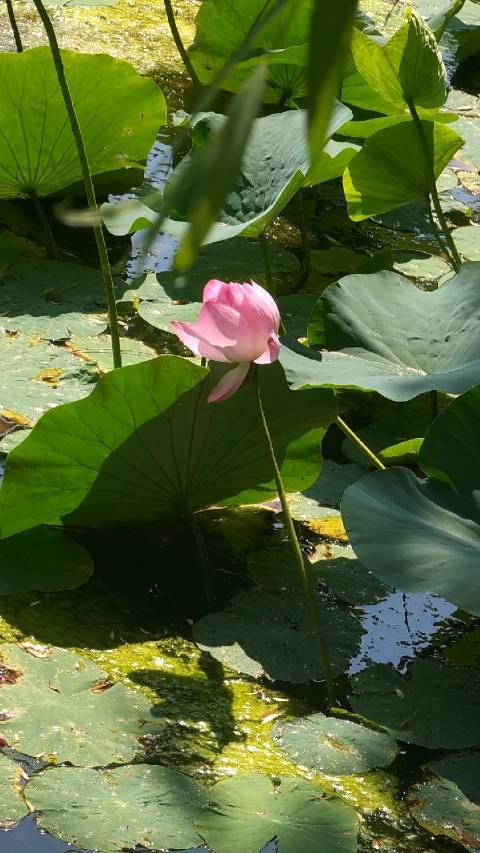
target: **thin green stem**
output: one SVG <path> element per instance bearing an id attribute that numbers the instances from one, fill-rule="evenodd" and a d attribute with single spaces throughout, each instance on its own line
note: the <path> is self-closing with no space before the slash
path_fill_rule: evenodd
<path id="1" fill-rule="evenodd" d="M 439 411 L 438 408 L 438 393 L 435 389 L 430 392 L 431 416 L 433 422 L 438 416 Z"/>
<path id="2" fill-rule="evenodd" d="M 27 191 L 33 204 L 37 218 L 41 227 L 43 232 L 45 245 L 47 252 L 49 258 L 58 259 L 58 250 L 51 227 L 43 206 L 34 188 Z"/>
<path id="3" fill-rule="evenodd" d="M 454 262 L 447 248 L 444 244 L 441 238 L 441 233 L 436 224 L 434 217 L 430 195 L 428 193 L 425 199 L 428 216 L 433 234 L 443 255 L 451 266 L 454 267 Z"/>
<path id="4" fill-rule="evenodd" d="M 337 425 L 344 433 L 361 451 L 374 465 L 377 468 L 384 471 L 386 467 L 374 453 L 361 439 L 346 423 L 342 418 L 338 417 L 336 421 Z"/>
<path id="5" fill-rule="evenodd" d="M 9 20 L 13 34 L 17 52 L 23 52 L 23 46 L 20 34 L 16 20 L 13 5 L 12 0 L 6 0 L 6 4 Z"/>
<path id="6" fill-rule="evenodd" d="M 415 125 L 424 156 L 428 184 L 430 194 L 438 221 L 452 256 L 453 267 L 457 272 L 461 265 L 461 259 L 455 244 L 443 212 L 438 194 L 434 167 L 433 156 L 425 131 L 422 121 L 419 116 L 413 101 L 409 100 L 407 104 Z"/>
<path id="7" fill-rule="evenodd" d="M 304 269 L 308 275 L 311 271 L 311 244 L 304 202 L 304 192 L 301 188 L 298 193 L 298 200 L 300 216 L 300 222 L 304 260 Z"/>
<path id="8" fill-rule="evenodd" d="M 334 705 L 335 695 L 331 667 L 317 604 L 315 591 L 312 581 L 311 574 L 307 571 L 301 549 L 290 512 L 284 487 L 263 407 L 258 372 L 259 368 L 255 367 L 254 378 L 256 385 L 258 407 L 266 444 L 270 457 L 278 494 L 282 508 L 284 521 L 287 529 L 302 589 L 304 594 L 311 623 L 314 632 L 317 649 L 325 682 L 329 703 Z"/>
<path id="9" fill-rule="evenodd" d="M 274 296 L 274 285 L 271 265 L 268 244 L 265 233 L 261 233 L 259 236 L 259 241 L 261 248 L 263 259 L 265 278 L 265 282 L 266 288 L 271 295 Z M 280 319 L 280 330 L 282 334 L 286 334 L 286 330 L 282 319 Z"/>
<path id="10" fill-rule="evenodd" d="M 103 229 L 98 213 L 98 208 L 86 148 L 65 72 L 60 50 L 54 29 L 48 14 L 41 0 L 33 0 L 46 32 L 60 88 L 75 142 L 83 179 L 85 193 L 89 208 L 94 214 L 95 218 L 94 231 L 99 257 L 102 276 L 105 288 L 107 301 L 114 367 L 121 367 L 120 337 L 113 279 L 107 251 Z"/>
<path id="11" fill-rule="evenodd" d="M 171 0 L 164 0 L 164 5 L 171 33 L 180 56 L 190 77 L 196 87 L 200 87 L 200 81 L 182 41 L 177 25 L 174 11 L 172 5 Z"/>

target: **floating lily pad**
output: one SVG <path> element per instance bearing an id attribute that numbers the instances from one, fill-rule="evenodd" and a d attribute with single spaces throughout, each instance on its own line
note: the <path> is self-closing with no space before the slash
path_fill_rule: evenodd
<path id="1" fill-rule="evenodd" d="M 175 304 L 165 293 L 154 301 L 146 300 L 142 301 L 138 308 L 138 313 L 140 317 L 152 326 L 166 332 L 173 333 L 171 324 L 172 320 L 195 323 L 197 321 L 199 313 L 201 307 L 200 303 Z"/>
<path id="2" fill-rule="evenodd" d="M 475 261 L 480 261 L 480 226 L 474 225 L 461 227 L 454 230 L 453 235 L 454 241 L 457 248 L 461 255 L 468 260 Z"/>
<path id="3" fill-rule="evenodd" d="M 129 761 L 143 751 L 137 738 L 155 730 L 155 723 L 151 716 L 151 703 L 141 695 L 119 683 L 111 685 L 103 671 L 93 664 L 63 649 L 53 648 L 45 657 L 37 657 L 22 648 L 9 644 L 1 648 L 2 661 L 13 673 L 11 679 L 2 682 L 2 718 L 0 722 L 0 735 L 17 751 L 55 763 L 69 762 L 85 766 L 101 766 L 111 763 Z"/>
<path id="4" fill-rule="evenodd" d="M 480 366 L 480 342 L 477 332 L 480 315 L 480 291 L 478 287 L 480 264 L 464 264 L 459 273 L 435 292 L 425 292 L 398 274 L 386 271 L 372 275 L 350 275 L 327 288 L 311 315 L 309 326 L 309 344 L 339 351 L 318 353 L 304 347 L 283 347 L 280 356 L 290 387 L 295 388 L 318 385 L 355 387 L 374 390 L 391 400 L 404 401 L 435 389 L 458 395 L 478 381 Z"/>
<path id="5" fill-rule="evenodd" d="M 68 349 L 87 362 L 95 362 L 101 372 L 113 369 L 113 360 L 111 338 L 108 334 L 94 337 L 90 336 L 74 336 L 66 344 Z M 120 342 L 123 366 L 134 364 L 154 357 L 158 354 L 150 347 L 138 340 L 122 337 Z"/>
<path id="6" fill-rule="evenodd" d="M 418 463 L 429 479 L 419 479 L 410 471 L 400 468 L 373 473 L 347 489 L 342 501 L 342 513 L 351 543 L 360 559 L 382 580 L 397 588 L 413 593 L 434 592 L 470 612 L 480 614 L 480 587 L 478 570 L 480 534 L 480 518 L 478 506 L 480 409 L 480 389 L 478 385 L 449 404 L 433 423 L 420 449 Z M 384 558 L 388 542 L 388 559 Z"/>
<path id="7" fill-rule="evenodd" d="M 289 590 L 275 593 L 262 590 L 240 593 L 230 600 L 224 611 L 208 614 L 194 625 L 193 636 L 198 645 L 223 664 L 239 672 L 255 677 L 265 676 L 273 680 L 301 683 L 324 679 L 303 595 Z M 360 621 L 346 610 L 319 599 L 317 604 L 320 617 L 324 627 L 328 652 L 334 673 L 339 674 L 345 671 L 351 658 L 357 653 L 363 631 Z"/>
<path id="8" fill-rule="evenodd" d="M 0 803 L 0 829 L 9 828 L 11 824 L 21 819 L 27 815 L 28 809 L 26 805 L 22 800 L 19 793 L 20 773 L 21 771 L 19 765 L 6 757 L 0 754 L 0 788 L 2 792 Z"/>
<path id="9" fill-rule="evenodd" d="M 343 465 L 325 459 L 318 480 L 311 487 L 300 493 L 289 496 L 289 505 L 293 517 L 299 520 L 307 520 L 311 518 L 320 518 L 329 514 L 329 507 L 339 507 L 341 499 L 346 488 L 356 482 L 364 476 L 364 472 L 357 464 Z"/>
<path id="10" fill-rule="evenodd" d="M 39 820 L 42 827 L 67 842 L 104 853 L 133 848 L 141 844 L 143 848 L 168 849 L 181 849 L 198 846 L 200 839 L 192 823 L 208 800 L 207 789 L 183 774 L 162 766 L 139 764 L 101 771 L 85 768 L 60 767 L 46 770 L 34 776 L 27 786 L 26 794 L 31 807 L 40 813 Z"/>
<path id="11" fill-rule="evenodd" d="M 94 335 L 103 333 L 107 327 L 105 292 L 102 277 L 98 271 L 76 264 L 44 260 L 30 261 L 18 260 L 10 265 L 0 284 L 0 325 L 10 331 L 21 331 L 31 336 L 54 340 L 68 339 L 72 334 L 83 335 Z"/>
<path id="12" fill-rule="evenodd" d="M 425 658 L 416 660 L 409 666 L 407 675 L 403 676 L 391 666 L 378 663 L 352 677 L 353 695 L 349 698 L 355 711 L 385 727 L 399 740 L 433 749 L 458 749 L 470 747 L 480 742 L 480 676 L 477 670 L 459 667 L 440 659 Z"/>
<path id="13" fill-rule="evenodd" d="M 0 541 L 0 595 L 4 595 L 31 590 L 54 591 L 75 588 L 87 582 L 93 571 L 93 563 L 87 551 L 61 531 L 40 527 L 7 539 Z"/>
<path id="14" fill-rule="evenodd" d="M 317 853 L 321 849 L 333 853 L 354 853 L 357 849 L 358 824 L 354 810 L 337 800 L 325 797 L 322 789 L 310 782 L 290 777 L 281 777 L 273 784 L 269 777 L 258 774 L 239 775 L 218 783 L 211 790 L 211 803 L 195 821 L 195 826 L 207 845 L 217 853 L 242 853 L 259 850 L 268 840 L 277 837 L 280 850 L 284 853 Z"/>
<path id="15" fill-rule="evenodd" d="M 397 743 L 389 734 L 376 731 L 347 720 L 328 717 L 320 713 L 311 716 L 285 722 L 277 720 L 273 729 L 273 739 L 292 761 L 315 772 L 337 776 L 364 773 L 376 767 L 385 767 L 392 763 L 398 751 Z"/>
<path id="16" fill-rule="evenodd" d="M 12 198 L 29 195 L 32 190 L 40 196 L 50 195 L 82 179 L 82 175 L 74 139 L 67 117 L 50 50 L 46 47 L 37 47 L 21 53 L 3 53 L 0 57 L 0 102 L 2 117 L 2 132 L 0 136 L 0 198 Z M 86 146 L 91 171 L 93 175 L 138 165 L 138 161 L 146 156 L 158 130 L 166 122 L 166 109 L 163 94 L 151 79 L 142 76 L 128 63 L 103 54 L 84 54 L 63 50 L 62 58 Z"/>
<path id="17" fill-rule="evenodd" d="M 10 335 L 0 332 L 0 350 L 2 366 L 2 377 L 0 381 L 0 414 L 25 426 L 31 426 L 45 411 L 65 402 L 77 399 L 88 394 L 98 379 L 98 372 L 95 366 L 85 364 L 64 348 L 45 342 L 31 341 L 23 334 Z"/>
<path id="18" fill-rule="evenodd" d="M 434 835 L 447 836 L 470 851 L 477 851 L 480 847 L 480 757 L 478 753 L 466 753 L 444 758 L 427 765 L 426 769 L 436 776 L 410 789 L 407 800 L 413 817 L 423 828 Z"/>
<path id="19" fill-rule="evenodd" d="M 207 394 L 218 381 L 225 365 L 210 371 L 179 357 L 163 356 L 107 373 L 86 400 L 48 412 L 29 436 L 9 454 L 0 496 L 3 537 L 43 523 L 96 524 L 144 523 L 162 518 L 172 518 L 214 504 L 239 504 L 264 501 L 276 494 L 270 461 L 258 415 L 254 383 L 248 382 L 230 399 L 216 406 L 207 402 Z M 259 374 L 264 404 L 287 489 L 294 490 L 305 488 L 318 476 L 321 438 L 336 415 L 335 401 L 330 392 L 308 391 L 299 395 L 289 391 L 279 364 L 261 367 Z"/>
<path id="20" fill-rule="evenodd" d="M 350 546 L 324 543 L 318 546 L 307 564 L 313 576 L 320 594 L 335 598 L 348 605 L 362 605 L 374 602 L 385 597 L 390 589 L 380 582 L 359 562 Z M 297 568 L 289 543 L 281 547 L 275 547 L 255 552 L 248 559 L 249 572 L 256 584 L 271 592 L 294 591 L 298 588 Z"/>

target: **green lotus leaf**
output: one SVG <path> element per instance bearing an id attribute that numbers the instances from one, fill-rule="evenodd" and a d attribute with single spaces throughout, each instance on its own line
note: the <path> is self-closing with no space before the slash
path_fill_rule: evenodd
<path id="1" fill-rule="evenodd" d="M 222 88 L 233 92 L 237 91 L 253 68 L 263 61 L 268 65 L 267 83 L 264 95 L 265 101 L 284 104 L 306 95 L 306 75 L 307 53 L 312 10 L 312 0 L 299 0 L 295 4 L 295 13 L 289 4 L 264 31 L 248 57 L 237 64 L 222 82 Z M 188 52 L 202 84 L 208 85 L 229 57 L 239 48 L 245 37 L 257 20 L 264 7 L 262 0 L 205 0 L 196 17 L 196 33 L 194 42 Z M 220 19 L 223 26 L 217 26 Z"/>
<path id="2" fill-rule="evenodd" d="M 317 853 L 321 849 L 333 853 L 354 853 L 357 849 L 357 818 L 354 810 L 339 801 L 325 797 L 321 788 L 313 783 L 292 777 L 279 777 L 274 784 L 269 777 L 258 774 L 245 774 L 219 782 L 211 790 L 211 803 L 195 821 L 195 826 L 207 845 L 217 853 L 241 853 L 258 850 L 276 836 L 281 853 Z"/>
<path id="3" fill-rule="evenodd" d="M 426 767 L 433 777 L 420 784 L 413 786 L 408 793 L 407 801 L 413 816 L 420 825 L 431 834 L 445 836 L 450 838 L 470 851 L 477 851 L 480 847 L 480 757 L 478 753 L 459 753 L 433 762 Z"/>
<path id="4" fill-rule="evenodd" d="M 84 766 L 103 766 L 110 763 L 130 761 L 143 750 L 137 738 L 145 734 L 155 732 L 157 725 L 151 714 L 151 703 L 141 695 L 119 683 L 113 684 L 107 680 L 106 674 L 94 664 L 63 649 L 45 647 L 40 654 L 36 646 L 23 648 L 7 643 L 1 650 L 3 664 L 12 672 L 8 680 L 2 683 L 2 718 L 0 722 L 0 734 L 15 751 L 56 763 L 68 762 Z"/>
<path id="5" fill-rule="evenodd" d="M 42 523 L 93 524 L 143 523 L 162 518 L 171 518 L 215 504 L 261 502 L 275 494 L 270 462 L 259 419 L 253 382 L 248 382 L 231 399 L 214 406 L 205 399 L 225 367 L 219 367 L 211 374 L 205 369 L 177 356 L 163 356 L 105 374 L 87 400 L 48 412 L 25 441 L 9 454 L 4 481 L 0 493 L 3 538 Z M 319 474 L 319 443 L 328 425 L 336 418 L 336 405 L 330 392 L 309 391 L 292 399 L 279 364 L 261 367 L 259 374 L 266 411 L 287 489 L 295 491 L 309 486 Z"/>
<path id="6" fill-rule="evenodd" d="M 355 221 L 360 221 L 369 217 L 389 211 L 428 195 L 430 179 L 425 166 L 425 155 L 414 123 L 400 120 L 397 124 L 383 128 L 368 138 L 363 147 L 350 161 L 345 171 L 343 182 L 349 215 Z M 427 140 L 436 178 L 441 174 L 456 151 L 461 147 L 463 140 L 452 128 L 442 123 L 422 120 L 422 124 Z"/>
<path id="7" fill-rule="evenodd" d="M 478 504 L 478 481 L 480 465 L 480 386 L 466 392 L 449 405 L 433 423 L 420 449 L 419 466 L 430 479 L 418 479 L 412 472 L 400 468 L 382 472 L 375 472 L 347 489 L 342 500 L 342 515 L 353 547 L 358 556 L 375 575 L 388 584 L 408 592 L 434 592 L 472 613 L 480 615 L 480 577 L 478 571 L 480 547 L 480 514 Z M 385 560 L 385 542 L 389 543 L 389 558 Z"/>
<path id="8" fill-rule="evenodd" d="M 3 53 L 0 57 L 0 100 L 2 119 L 0 138 L 0 198 L 13 198 L 27 196 L 33 191 L 40 196 L 50 195 L 80 180 L 82 176 L 73 135 L 67 117 L 49 47 L 39 47 L 19 53 Z M 146 157 L 158 130 L 167 121 L 164 96 L 152 80 L 141 76 L 127 63 L 103 54 L 96 55 L 62 51 L 62 58 L 88 154 L 91 170 L 93 175 L 138 165 L 138 161 Z"/>
<path id="9" fill-rule="evenodd" d="M 9 829 L 13 823 L 20 820 L 28 814 L 28 809 L 26 805 L 22 800 L 18 792 L 21 771 L 19 765 L 5 756 L 0 754 L 0 786 L 2 793 L 2 797 L 0 803 L 0 829 Z"/>
<path id="10" fill-rule="evenodd" d="M 10 332 L 21 331 L 29 335 L 54 341 L 69 338 L 72 334 L 85 335 L 101 334 L 107 327 L 105 290 L 100 272 L 81 265 L 56 261 L 21 259 L 16 257 L 1 278 L 0 298 L 1 325 Z"/>
<path id="11" fill-rule="evenodd" d="M 441 658 L 416 658 L 409 666 L 406 675 L 402 675 L 393 667 L 383 664 L 374 664 L 351 678 L 353 695 L 349 699 L 354 710 L 388 729 L 396 739 L 432 749 L 461 749 L 473 746 L 480 742 L 480 674 L 474 669 L 457 667 Z"/>
<path id="12" fill-rule="evenodd" d="M 277 573 L 274 581 L 281 589 L 269 588 L 268 578 L 262 577 L 262 589 L 240 593 L 232 598 L 224 611 L 208 614 L 194 625 L 193 636 L 198 645 L 223 664 L 237 671 L 257 678 L 264 676 L 274 680 L 303 683 L 313 680 L 322 680 L 323 676 L 303 594 L 299 591 L 294 567 L 286 561 L 279 564 L 277 555 Z M 363 631 L 360 621 L 346 609 L 327 603 L 319 597 L 317 605 L 325 631 L 327 647 L 333 671 L 338 674 L 344 672 L 350 660 L 357 653 Z"/>
<path id="13" fill-rule="evenodd" d="M 307 134 L 307 115 L 305 110 L 292 110 L 256 119 L 243 158 L 241 171 L 233 189 L 227 196 L 217 224 L 213 226 L 204 242 L 213 243 L 241 235 L 256 237 L 275 219 L 302 185 L 329 179 L 338 167 L 336 157 L 345 158 L 344 146 L 327 149 L 314 175 L 309 174 L 310 163 Z M 112 234 L 121 235 L 144 228 L 156 219 L 157 214 L 138 199 L 119 204 L 103 204 L 101 210 L 105 225 Z M 351 110 L 338 102 L 334 109 L 328 131 L 328 139 L 351 117 Z M 184 220 L 168 218 L 162 222 L 162 230 L 181 240 L 189 226 Z M 198 135 L 202 129 L 207 134 L 213 132 L 225 118 L 216 114 L 207 114 L 194 126 Z M 184 170 L 191 155 L 187 156 L 176 168 Z M 325 179 L 321 173 L 322 163 L 325 163 Z M 168 183 L 164 197 L 168 200 Z"/>
<path id="14" fill-rule="evenodd" d="M 39 812 L 39 821 L 42 828 L 70 843 L 104 853 L 133 848 L 140 844 L 145 848 L 166 849 L 181 849 L 198 846 L 200 839 L 192 824 L 208 801 L 208 790 L 192 779 L 174 770 L 158 765 L 139 764 L 100 771 L 92 769 L 63 767 L 48 769 L 34 776 L 28 784 L 27 797 L 33 809 Z"/>
<path id="15" fill-rule="evenodd" d="M 398 751 L 397 743 L 389 734 L 376 731 L 348 720 L 331 717 L 318 713 L 311 716 L 286 721 L 277 721 L 273 728 L 272 738 L 293 762 L 315 772 L 336 776 L 365 773 L 374 768 L 388 766 L 395 758 Z"/>
<path id="16" fill-rule="evenodd" d="M 75 588 L 87 582 L 93 573 L 93 563 L 87 551 L 61 531 L 40 527 L 4 540 L 0 542 L 0 595 L 5 595 L 32 590 L 53 591 Z"/>
<path id="17" fill-rule="evenodd" d="M 310 386 L 342 386 L 375 390 L 390 400 L 405 401 L 435 389 L 458 395 L 478 381 L 480 366 L 480 345 L 477 329 L 480 318 L 479 262 L 462 265 L 460 272 L 439 289 L 432 292 L 422 291 L 406 278 L 389 271 L 368 275 L 353 274 L 328 287 L 312 312 L 309 324 L 309 341 L 311 345 L 328 348 L 329 352 L 318 352 L 292 343 L 282 347 L 280 358 L 290 386 L 295 389 Z"/>
<path id="18" fill-rule="evenodd" d="M 397 30 L 384 46 L 367 36 L 359 30 L 355 30 L 352 45 L 353 58 L 357 69 L 375 93 L 390 103 L 400 112 L 411 102 L 418 106 L 430 109 L 440 107 L 446 100 L 446 74 L 440 52 L 433 34 L 420 16 L 410 9 L 403 26 Z"/>
<path id="19" fill-rule="evenodd" d="M 0 415 L 20 426 L 31 426 L 46 411 L 59 404 L 80 398 L 89 393 L 98 379 L 98 371 L 94 364 L 86 364 L 66 349 L 44 341 L 32 340 L 22 334 L 10 335 L 0 331 L 0 352 L 2 364 L 2 373 L 0 381 Z"/>

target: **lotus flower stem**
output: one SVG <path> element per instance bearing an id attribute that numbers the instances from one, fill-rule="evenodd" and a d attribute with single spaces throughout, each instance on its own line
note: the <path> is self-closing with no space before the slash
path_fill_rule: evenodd
<path id="1" fill-rule="evenodd" d="M 268 242 L 263 231 L 258 237 L 262 253 L 263 259 L 265 278 L 265 285 L 268 292 L 273 296 L 274 294 L 274 285 L 269 251 Z M 280 330 L 282 334 L 286 334 L 286 330 L 282 319 L 280 317 Z"/>
<path id="2" fill-rule="evenodd" d="M 42 0 L 33 0 L 46 32 L 58 80 L 77 150 L 88 205 L 94 216 L 94 231 L 99 257 L 102 276 L 105 288 L 107 301 L 114 367 L 121 367 L 120 337 L 113 279 L 107 251 L 103 229 L 99 216 L 94 187 L 86 149 L 81 129 L 71 94 L 54 28 Z"/>
<path id="3" fill-rule="evenodd" d="M 424 155 L 426 172 L 429 185 L 430 194 L 440 227 L 444 235 L 452 257 L 453 268 L 457 271 L 461 266 L 461 259 L 450 231 L 447 224 L 441 205 L 436 185 L 436 180 L 431 150 L 425 132 L 423 124 L 419 116 L 414 103 L 412 100 L 408 100 L 407 104 L 416 128 L 417 132 Z"/>
<path id="4" fill-rule="evenodd" d="M 34 188 L 31 188 L 28 193 L 33 204 L 37 218 L 44 234 L 44 239 L 48 257 L 54 259 L 58 259 L 58 250 L 52 230 L 43 206 Z"/>
<path id="5" fill-rule="evenodd" d="M 23 46 L 19 30 L 17 24 L 14 11 L 12 0 L 6 0 L 6 4 L 9 20 L 13 34 L 17 52 L 23 52 Z"/>
<path id="6" fill-rule="evenodd" d="M 454 263 L 449 251 L 442 241 L 440 232 L 435 221 L 433 214 L 432 204 L 430 195 L 428 194 L 425 198 L 426 206 L 429 219 L 433 235 L 434 235 L 442 254 L 453 268 L 454 267 Z"/>
<path id="7" fill-rule="evenodd" d="M 258 367 L 254 366 L 254 375 L 260 419 L 272 465 L 278 494 L 282 508 L 284 521 L 286 526 L 295 560 L 299 578 L 304 595 L 311 623 L 315 637 L 317 649 L 325 682 L 329 705 L 333 705 L 335 701 L 335 693 L 330 662 L 325 640 L 323 628 L 318 610 L 315 591 L 310 574 L 307 570 L 290 511 L 280 471 L 276 457 L 262 402 L 258 373 Z"/>
<path id="8" fill-rule="evenodd" d="M 171 0 L 164 0 L 164 5 L 169 26 L 173 38 L 179 54 L 192 81 L 195 87 L 200 87 L 200 81 L 193 65 L 183 43 L 178 29 L 174 12 L 172 5 Z"/>
<path id="9" fill-rule="evenodd" d="M 374 453 L 346 423 L 342 418 L 338 417 L 336 421 L 337 425 L 344 433 L 361 451 L 374 465 L 377 468 L 384 471 L 386 467 Z"/>

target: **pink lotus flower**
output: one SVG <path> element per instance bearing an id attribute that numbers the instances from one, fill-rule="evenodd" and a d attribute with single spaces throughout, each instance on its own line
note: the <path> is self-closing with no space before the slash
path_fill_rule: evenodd
<path id="1" fill-rule="evenodd" d="M 268 364 L 277 360 L 280 347 L 278 336 L 280 317 L 278 309 L 273 299 L 266 290 L 254 282 L 241 284 L 236 282 L 228 283 L 213 279 L 206 284 L 203 294 L 203 302 L 197 323 L 172 321 L 173 330 L 180 340 L 194 353 L 213 361 L 238 364 L 235 368 L 224 375 L 213 391 L 209 394 L 208 402 L 219 402 L 227 399 L 239 389 L 248 374 L 251 363 Z"/>

